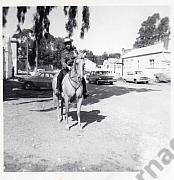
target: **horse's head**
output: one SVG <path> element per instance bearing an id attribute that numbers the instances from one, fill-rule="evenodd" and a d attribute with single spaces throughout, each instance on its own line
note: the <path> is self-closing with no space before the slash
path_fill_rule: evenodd
<path id="1" fill-rule="evenodd" d="M 78 54 L 76 59 L 74 61 L 73 67 L 74 75 L 75 73 L 80 81 L 83 77 L 84 75 L 84 67 L 85 63 L 84 58 L 86 54 L 85 52 L 85 54 L 80 52 L 78 53 L 80 54 Z"/>

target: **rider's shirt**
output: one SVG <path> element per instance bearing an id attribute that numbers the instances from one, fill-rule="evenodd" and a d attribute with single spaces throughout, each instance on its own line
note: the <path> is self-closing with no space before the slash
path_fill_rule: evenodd
<path id="1" fill-rule="evenodd" d="M 76 58 L 76 56 L 77 52 L 75 51 L 77 51 L 73 46 L 70 50 L 64 49 L 61 55 L 61 63 L 63 68 L 66 69 L 67 66 L 72 66 L 75 58 Z"/>

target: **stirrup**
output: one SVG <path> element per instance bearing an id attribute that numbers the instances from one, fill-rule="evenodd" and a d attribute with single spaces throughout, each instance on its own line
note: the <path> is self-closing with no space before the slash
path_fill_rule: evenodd
<path id="1" fill-rule="evenodd" d="M 56 89 L 57 90 L 55 94 L 58 96 L 62 95 L 61 94 L 60 90 Z"/>
<path id="2" fill-rule="evenodd" d="M 87 93 L 86 91 L 83 95 L 84 99 L 86 99 L 89 95 L 88 91 Z"/>

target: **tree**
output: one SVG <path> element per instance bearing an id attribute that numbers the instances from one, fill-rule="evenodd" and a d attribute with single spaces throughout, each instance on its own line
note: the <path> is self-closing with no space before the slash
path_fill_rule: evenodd
<path id="1" fill-rule="evenodd" d="M 107 60 L 109 56 L 108 56 L 107 52 L 104 52 L 102 55 L 102 60 Z"/>
<path id="2" fill-rule="evenodd" d="M 13 38 L 15 38 L 19 40 L 19 44 L 18 55 L 24 58 L 26 58 L 27 54 L 27 49 L 28 51 L 28 59 L 30 66 L 34 66 L 35 64 L 35 44 L 34 39 L 31 38 L 31 33 L 32 35 L 33 31 L 32 29 L 24 29 L 19 32 L 13 35 Z M 28 45 L 28 49 L 27 47 Z"/>
<path id="3" fill-rule="evenodd" d="M 38 51 L 38 65 L 42 66 L 45 65 L 49 65 L 49 64 L 53 65 L 57 67 L 60 67 L 60 56 L 62 51 L 64 47 L 63 38 L 56 38 L 52 35 L 49 33 L 47 33 L 46 38 L 44 36 L 40 41 L 40 45 Z M 17 33 L 12 36 L 17 39 L 18 39 L 20 43 L 19 42 L 18 55 L 21 57 L 26 58 L 27 54 L 27 44 L 28 46 L 28 55 L 29 65 L 33 67 L 35 65 L 35 61 L 36 51 L 35 53 L 36 44 L 34 40 L 30 38 L 33 31 L 32 29 L 23 29 L 22 31 Z"/>
<path id="4" fill-rule="evenodd" d="M 34 16 L 34 25 L 33 30 L 36 42 L 36 68 L 37 66 L 39 51 L 40 40 L 44 37 L 46 38 L 49 31 L 50 22 L 48 17 L 50 13 L 55 7 L 56 6 L 37 6 L 36 8 L 36 12 Z M 70 38 L 73 34 L 74 29 L 77 27 L 77 19 L 76 21 L 78 10 L 77 6 L 65 6 L 64 9 L 64 13 L 67 18 L 68 16 L 68 20 L 66 23 L 65 27 L 68 33 L 68 35 Z M 80 36 L 82 38 L 84 37 L 85 31 L 88 31 L 89 27 L 89 18 L 90 14 L 89 11 L 89 7 L 85 6 L 83 6 L 82 11 L 82 24 Z M 20 24 L 25 22 L 25 14 L 26 14 L 29 7 L 23 6 L 19 6 L 21 7 L 17 7 L 17 18 L 18 20 L 17 31 L 21 32 Z M 3 26 L 4 28 L 7 21 L 6 17 L 8 12 L 8 7 L 3 7 Z"/>
<path id="5" fill-rule="evenodd" d="M 139 37 L 137 37 L 135 42 L 134 45 L 135 48 L 139 48 L 144 47 L 155 44 L 155 43 L 160 41 L 164 41 L 164 38 L 169 37 L 170 33 L 169 24 L 169 18 L 167 17 L 163 17 L 165 18 L 160 19 L 160 17 L 159 13 L 156 13 L 151 16 L 149 16 L 147 20 L 146 20 L 142 23 L 138 33 L 139 35 Z"/>
<path id="6" fill-rule="evenodd" d="M 121 54 L 119 53 L 111 53 L 110 55 L 109 53 L 109 58 L 115 58 L 119 59 L 121 56 Z"/>
<path id="7" fill-rule="evenodd" d="M 85 49 L 81 52 L 86 53 L 86 58 L 94 62 L 94 56 L 93 52 Z"/>
<path id="8" fill-rule="evenodd" d="M 170 32 L 169 22 L 169 18 L 167 17 L 165 17 L 161 19 L 159 24 L 158 27 L 157 32 L 158 30 L 158 40 L 161 41 L 159 40 L 163 41 L 166 39 L 164 38 L 169 38 Z"/>
<path id="9" fill-rule="evenodd" d="M 3 7 L 3 27 L 5 27 L 5 25 L 7 22 L 6 18 L 8 11 L 9 7 Z"/>

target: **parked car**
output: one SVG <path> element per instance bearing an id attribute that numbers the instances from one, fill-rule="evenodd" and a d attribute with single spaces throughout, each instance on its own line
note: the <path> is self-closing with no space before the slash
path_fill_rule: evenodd
<path id="1" fill-rule="evenodd" d="M 38 88 L 38 89 L 42 88 L 46 88 L 51 89 L 52 87 L 52 81 L 53 77 L 55 74 L 55 72 L 51 71 L 42 71 L 37 74 L 37 75 L 25 77 L 26 78 L 20 78 L 18 79 L 21 84 L 23 88 L 28 90 L 29 89 Z"/>
<path id="2" fill-rule="evenodd" d="M 114 75 L 110 74 L 109 71 L 105 70 L 96 70 L 98 71 L 93 71 L 89 73 L 91 74 L 87 75 L 86 79 L 87 79 L 89 84 L 92 83 L 99 84 L 97 85 L 101 84 L 108 83 L 112 85 L 114 81 L 115 83 L 116 79 L 114 79 Z"/>
<path id="3" fill-rule="evenodd" d="M 149 78 L 147 76 L 146 77 L 142 71 L 134 71 L 130 72 L 126 72 L 128 73 L 122 78 L 127 82 L 131 82 L 138 83 L 140 82 L 147 83 L 149 82 Z"/>
<path id="4" fill-rule="evenodd" d="M 171 80 L 169 75 L 162 73 L 157 73 L 155 74 L 154 74 L 156 82 L 170 82 Z"/>

